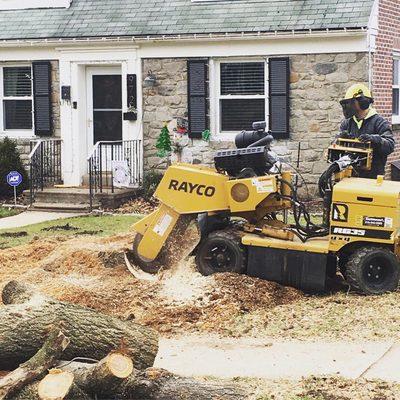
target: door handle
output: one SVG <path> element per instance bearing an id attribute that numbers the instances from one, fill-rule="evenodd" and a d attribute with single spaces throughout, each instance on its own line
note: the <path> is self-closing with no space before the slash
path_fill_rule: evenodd
<path id="1" fill-rule="evenodd" d="M 87 121 L 87 127 L 90 128 L 93 122 L 93 121 L 90 117 Z"/>

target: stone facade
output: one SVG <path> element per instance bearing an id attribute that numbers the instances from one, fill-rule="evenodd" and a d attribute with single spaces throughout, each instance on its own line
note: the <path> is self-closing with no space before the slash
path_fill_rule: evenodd
<path id="1" fill-rule="evenodd" d="M 51 61 L 51 94 L 52 92 L 51 101 L 52 107 L 53 129 L 53 137 L 60 137 L 60 93 L 59 74 L 59 70 L 58 61 Z M 29 162 L 30 144 L 33 139 L 31 138 L 20 138 L 16 140 L 18 149 L 21 155 L 21 157 L 25 165 L 28 166 Z"/>
<path id="2" fill-rule="evenodd" d="M 300 170 L 307 183 L 312 186 L 316 183 L 320 174 L 326 167 L 324 159 L 324 151 L 338 131 L 343 115 L 338 101 L 343 97 L 346 90 L 352 83 L 368 81 L 368 55 L 364 53 L 346 53 L 341 54 L 316 54 L 291 56 L 291 78 L 290 91 L 291 111 L 290 122 L 291 132 L 290 139 L 274 141 L 273 149 L 285 160 L 293 164 L 296 164 L 299 142 L 301 144 L 300 159 Z M 187 61 L 183 59 L 148 59 L 143 61 L 143 71 L 152 71 L 156 74 L 158 83 L 155 88 L 143 88 L 144 108 L 144 161 L 146 170 L 165 168 L 166 163 L 157 157 L 156 142 L 164 121 L 169 121 L 177 117 L 184 117 L 187 113 Z M 188 154 L 193 163 L 212 165 L 214 152 L 218 149 L 232 147 L 234 142 L 222 142 L 212 141 L 208 143 L 202 140 L 188 140 L 188 144 L 184 151 Z"/>

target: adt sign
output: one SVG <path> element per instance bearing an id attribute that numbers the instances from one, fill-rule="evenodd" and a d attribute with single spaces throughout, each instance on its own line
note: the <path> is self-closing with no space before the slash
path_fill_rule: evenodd
<path id="1" fill-rule="evenodd" d="M 10 186 L 15 187 L 19 186 L 22 182 L 23 180 L 22 176 L 19 172 L 15 171 L 11 171 L 7 176 L 7 182 Z"/>

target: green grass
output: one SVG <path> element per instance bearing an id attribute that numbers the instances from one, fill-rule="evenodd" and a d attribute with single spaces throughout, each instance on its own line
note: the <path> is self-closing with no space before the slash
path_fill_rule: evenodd
<path id="1" fill-rule="evenodd" d="M 3 218 L 19 214 L 21 212 L 15 209 L 11 209 L 3 207 L 0 206 L 0 219 Z"/>
<path id="2" fill-rule="evenodd" d="M 28 243 L 35 238 L 42 238 L 58 236 L 64 236 L 71 237 L 79 235 L 110 236 L 109 235 L 128 232 L 132 225 L 141 217 L 121 215 L 115 216 L 107 215 L 109 216 L 84 216 L 46 222 L 41 223 L 19 228 L 7 229 L 0 230 L 0 249 L 9 248 Z M 67 224 L 74 229 L 68 230 L 64 229 L 50 230 L 45 230 L 48 228 L 67 225 Z M 20 234 L 20 237 L 5 237 L 4 234 L 11 234 Z"/>

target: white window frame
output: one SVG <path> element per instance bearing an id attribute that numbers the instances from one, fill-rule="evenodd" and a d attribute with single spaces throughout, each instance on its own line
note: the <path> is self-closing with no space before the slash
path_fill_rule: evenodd
<path id="1" fill-rule="evenodd" d="M 393 57 L 393 64 L 396 60 L 397 61 L 399 62 L 399 66 L 398 73 L 399 71 L 398 83 L 396 86 L 394 83 L 394 76 L 393 77 L 393 83 L 392 90 L 395 89 L 399 89 L 399 105 L 400 103 L 400 54 L 395 54 Z M 398 115 L 393 114 L 392 117 L 392 123 L 395 124 L 400 124 L 400 114 Z M 393 70 L 393 76 L 394 74 L 394 72 Z"/>
<path id="2" fill-rule="evenodd" d="M 232 57 L 228 58 L 211 60 L 210 69 L 211 73 L 210 78 L 210 93 L 211 95 L 210 108 L 212 119 L 211 124 L 212 132 L 216 133 L 212 135 L 212 139 L 218 141 L 234 141 L 236 134 L 241 131 L 221 131 L 221 123 L 220 100 L 225 99 L 241 99 L 245 98 L 250 99 L 259 99 L 261 98 L 265 100 L 265 120 L 269 127 L 269 81 L 268 58 L 253 57 L 239 58 Z M 220 85 L 221 75 L 221 64 L 228 63 L 249 63 L 252 62 L 264 62 L 265 74 L 264 79 L 265 91 L 264 95 L 221 95 L 221 89 Z"/>
<path id="3" fill-rule="evenodd" d="M 32 64 L 28 63 L 24 63 L 12 64 L 9 63 L 5 64 L 0 64 L 0 137 L 21 138 L 34 138 L 34 113 L 33 84 L 33 77 Z M 4 112 L 4 100 L 31 100 L 32 104 L 32 129 L 5 129 Z M 4 74 L 3 69 L 10 67 L 31 67 L 31 73 L 32 91 L 31 96 L 8 96 L 4 96 Z"/>

